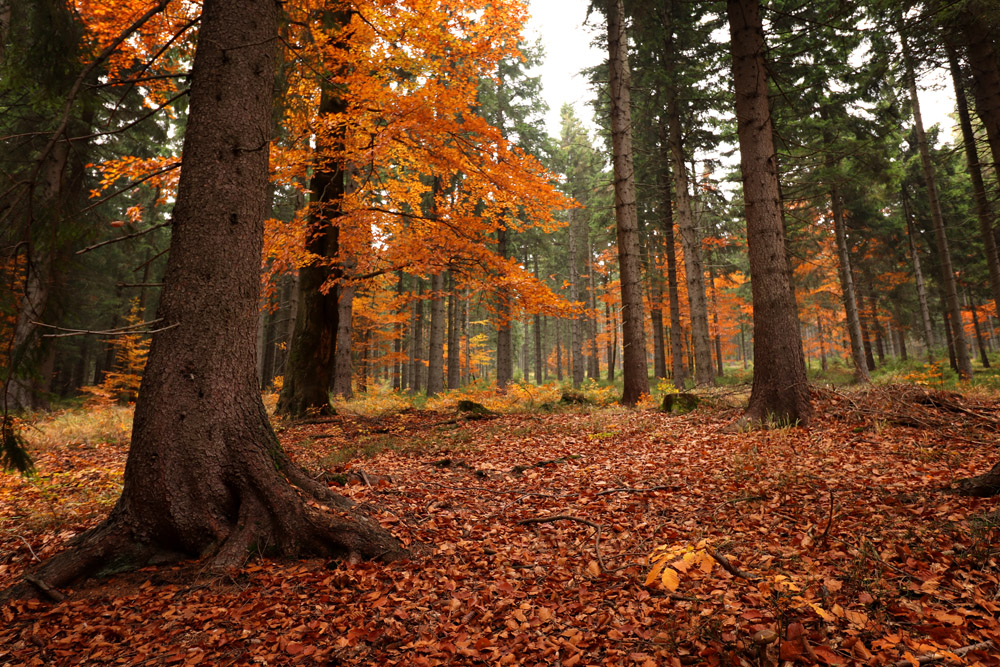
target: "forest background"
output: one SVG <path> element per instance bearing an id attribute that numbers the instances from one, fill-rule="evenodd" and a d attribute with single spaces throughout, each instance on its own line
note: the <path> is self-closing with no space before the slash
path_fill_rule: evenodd
<path id="1" fill-rule="evenodd" d="M 756 2 L 704 3 L 639 2 L 595 4 L 595 17 L 606 22 L 608 62 L 592 69 L 596 138 L 569 106 L 562 109 L 559 137 L 545 135 L 537 80 L 526 73 L 542 54 L 519 39 L 528 8 L 521 2 L 288 4 L 281 16 L 271 129 L 232 157 L 270 146 L 270 173 L 256 333 L 256 377 L 282 419 L 332 419 L 337 410 L 388 412 L 409 406 L 441 408 L 470 397 L 500 412 L 592 400 L 650 407 L 687 388 L 718 403 L 749 401 L 738 427 L 806 425 L 817 418 L 810 381 L 870 383 L 872 374 L 934 388 L 997 389 L 991 366 L 1000 289 L 995 218 L 1000 150 L 1000 85 L 995 8 L 972 0 L 953 4 L 769 3 L 758 21 Z M 3 5 L 4 164 L 3 367 L 5 465 L 31 470 L 24 433 L 40 410 L 85 396 L 91 414 L 140 397 L 149 340 L 178 326 L 161 315 L 160 297 L 169 258 L 200 4 L 116 5 Z M 917 75 L 946 68 L 954 83 L 960 132 L 949 142 L 922 124 Z M 997 492 L 996 468 L 961 487 L 977 496 Z M 938 409 L 992 410 L 938 397 Z"/>

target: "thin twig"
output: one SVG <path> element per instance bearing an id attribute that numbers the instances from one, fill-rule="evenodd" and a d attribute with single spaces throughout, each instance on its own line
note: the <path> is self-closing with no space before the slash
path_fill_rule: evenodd
<path id="1" fill-rule="evenodd" d="M 676 486 L 662 485 L 645 488 L 618 488 L 605 490 L 596 494 L 597 497 L 617 493 L 644 493 L 662 490 L 673 490 L 677 488 Z"/>
<path id="2" fill-rule="evenodd" d="M 744 579 L 750 581 L 760 581 L 761 577 L 752 574 L 744 571 L 738 568 L 729 561 L 727 557 L 721 554 L 711 547 L 706 547 L 706 552 L 722 566 L 728 572 L 735 577 Z"/>
<path id="3" fill-rule="evenodd" d="M 40 561 L 40 559 L 25 538 L 20 535 L 15 536 L 22 541 L 28 549 L 32 556 L 35 561 Z"/>
<path id="4" fill-rule="evenodd" d="M 830 508 L 828 522 L 822 534 L 821 541 L 824 548 L 826 549 L 829 533 L 834 521 L 834 495 L 832 490 L 829 490 Z"/>
<path id="5" fill-rule="evenodd" d="M 172 223 L 168 221 L 131 234 L 126 235 L 103 241 L 77 251 L 75 254 L 79 255 L 107 245 L 144 235 L 153 231 L 170 225 Z"/>
<path id="6" fill-rule="evenodd" d="M 536 517 L 517 521 L 518 525 L 524 525 L 550 523 L 562 520 L 571 521 L 587 525 L 594 529 L 596 559 L 602 572 L 608 571 L 601 554 L 600 547 L 600 540 L 603 526 L 589 520 L 569 515 L 554 515 L 546 517 Z"/>
<path id="7" fill-rule="evenodd" d="M 910 667 L 915 659 L 918 665 L 925 665 L 941 661 L 950 661 L 950 656 L 939 653 L 931 653 L 911 659 L 904 659 L 894 663 L 893 667 Z M 991 640 L 959 648 L 948 652 L 960 658 L 973 651 L 984 651 L 993 649 L 995 646 Z"/>

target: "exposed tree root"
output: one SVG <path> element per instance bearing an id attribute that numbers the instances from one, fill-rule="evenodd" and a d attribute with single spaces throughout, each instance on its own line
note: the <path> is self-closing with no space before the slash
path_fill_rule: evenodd
<path id="1" fill-rule="evenodd" d="M 208 570 L 222 573 L 242 566 L 254 555 L 274 555 L 283 557 L 324 556 L 392 561 L 409 555 L 399 541 L 372 519 L 354 508 L 350 500 L 336 494 L 312 479 L 285 457 L 288 467 L 282 466 L 291 481 L 310 497 L 322 496 L 328 503 L 324 508 L 308 505 L 293 486 L 287 484 L 275 485 L 252 479 L 240 480 L 234 484 L 238 505 L 229 525 L 219 526 L 215 536 L 201 535 L 201 543 L 189 535 L 148 535 L 143 533 L 143 522 L 135 519 L 122 501 L 102 524 L 72 540 L 68 549 L 45 562 L 36 570 L 26 575 L 24 581 L 0 593 L 0 599 L 44 596 L 54 602 L 66 597 L 59 589 L 85 578 L 117 573 L 189 558 L 204 558 Z M 303 486 L 302 477 L 310 483 Z"/>
<path id="2" fill-rule="evenodd" d="M 951 488 L 954 492 L 960 495 L 979 497 L 992 497 L 1000 495 L 1000 462 L 988 472 L 978 476 L 956 480 L 953 484 Z"/>

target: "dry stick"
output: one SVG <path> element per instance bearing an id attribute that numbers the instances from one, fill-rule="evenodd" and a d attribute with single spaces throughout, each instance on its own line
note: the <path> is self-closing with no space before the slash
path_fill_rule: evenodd
<path id="1" fill-rule="evenodd" d="M 647 488 L 618 488 L 605 490 L 597 493 L 596 497 L 617 493 L 643 493 L 661 490 L 673 490 L 677 488 L 676 486 L 661 485 Z"/>
<path id="2" fill-rule="evenodd" d="M 706 547 L 706 552 L 722 566 L 728 572 L 735 577 L 744 579 L 750 581 L 761 581 L 761 577 L 748 573 L 736 567 L 724 556 L 711 547 Z"/>
<path id="3" fill-rule="evenodd" d="M 963 647 L 949 652 L 960 658 L 973 651 L 988 650 L 993 649 L 995 646 L 991 640 Z M 932 653 L 915 658 L 918 665 L 925 665 L 941 661 L 946 661 L 950 660 L 949 656 L 938 653 Z M 909 659 L 904 659 L 894 663 L 893 667 L 909 667 L 914 663 Z"/>
<path id="4" fill-rule="evenodd" d="M 570 515 L 555 515 L 546 517 L 536 517 L 522 520 L 517 522 L 520 525 L 548 523 L 564 520 L 576 522 L 592 527 L 595 531 L 595 551 L 598 564 L 602 572 L 608 571 L 601 554 L 600 547 L 600 539 L 603 528 L 601 525 L 588 520 Z"/>
<path id="5" fill-rule="evenodd" d="M 824 548 L 827 546 L 827 541 L 831 527 L 832 527 L 834 519 L 834 495 L 832 490 L 829 490 L 830 504 L 830 509 L 828 523 L 824 530 L 821 538 L 821 542 Z"/>
<path id="6" fill-rule="evenodd" d="M 20 535 L 15 536 L 22 541 L 28 549 L 35 561 L 40 561 L 40 559 L 34 551 L 33 549 L 26 539 Z"/>

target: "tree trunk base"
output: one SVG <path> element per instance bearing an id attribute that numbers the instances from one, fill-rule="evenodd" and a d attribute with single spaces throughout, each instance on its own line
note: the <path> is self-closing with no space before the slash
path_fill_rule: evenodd
<path id="1" fill-rule="evenodd" d="M 292 486 L 263 487 L 250 481 L 239 491 L 240 503 L 231 524 L 222 529 L 225 537 L 200 553 L 191 553 L 191 548 L 183 548 L 184 536 L 143 535 L 141 526 L 121 502 L 104 522 L 74 539 L 67 550 L 55 556 L 24 577 L 24 581 L 0 592 L 0 600 L 42 596 L 57 602 L 65 597 L 58 589 L 90 576 L 106 576 L 190 558 L 203 558 L 208 571 L 221 574 L 243 566 L 252 556 L 277 556 L 287 558 L 318 556 L 391 561 L 406 557 L 408 553 L 398 540 L 371 518 L 354 508 L 350 500 L 332 492 L 324 485 L 309 478 L 303 470 L 292 464 L 282 468 L 290 480 L 310 497 L 320 497 L 327 505 L 320 508 L 308 505 Z"/>

